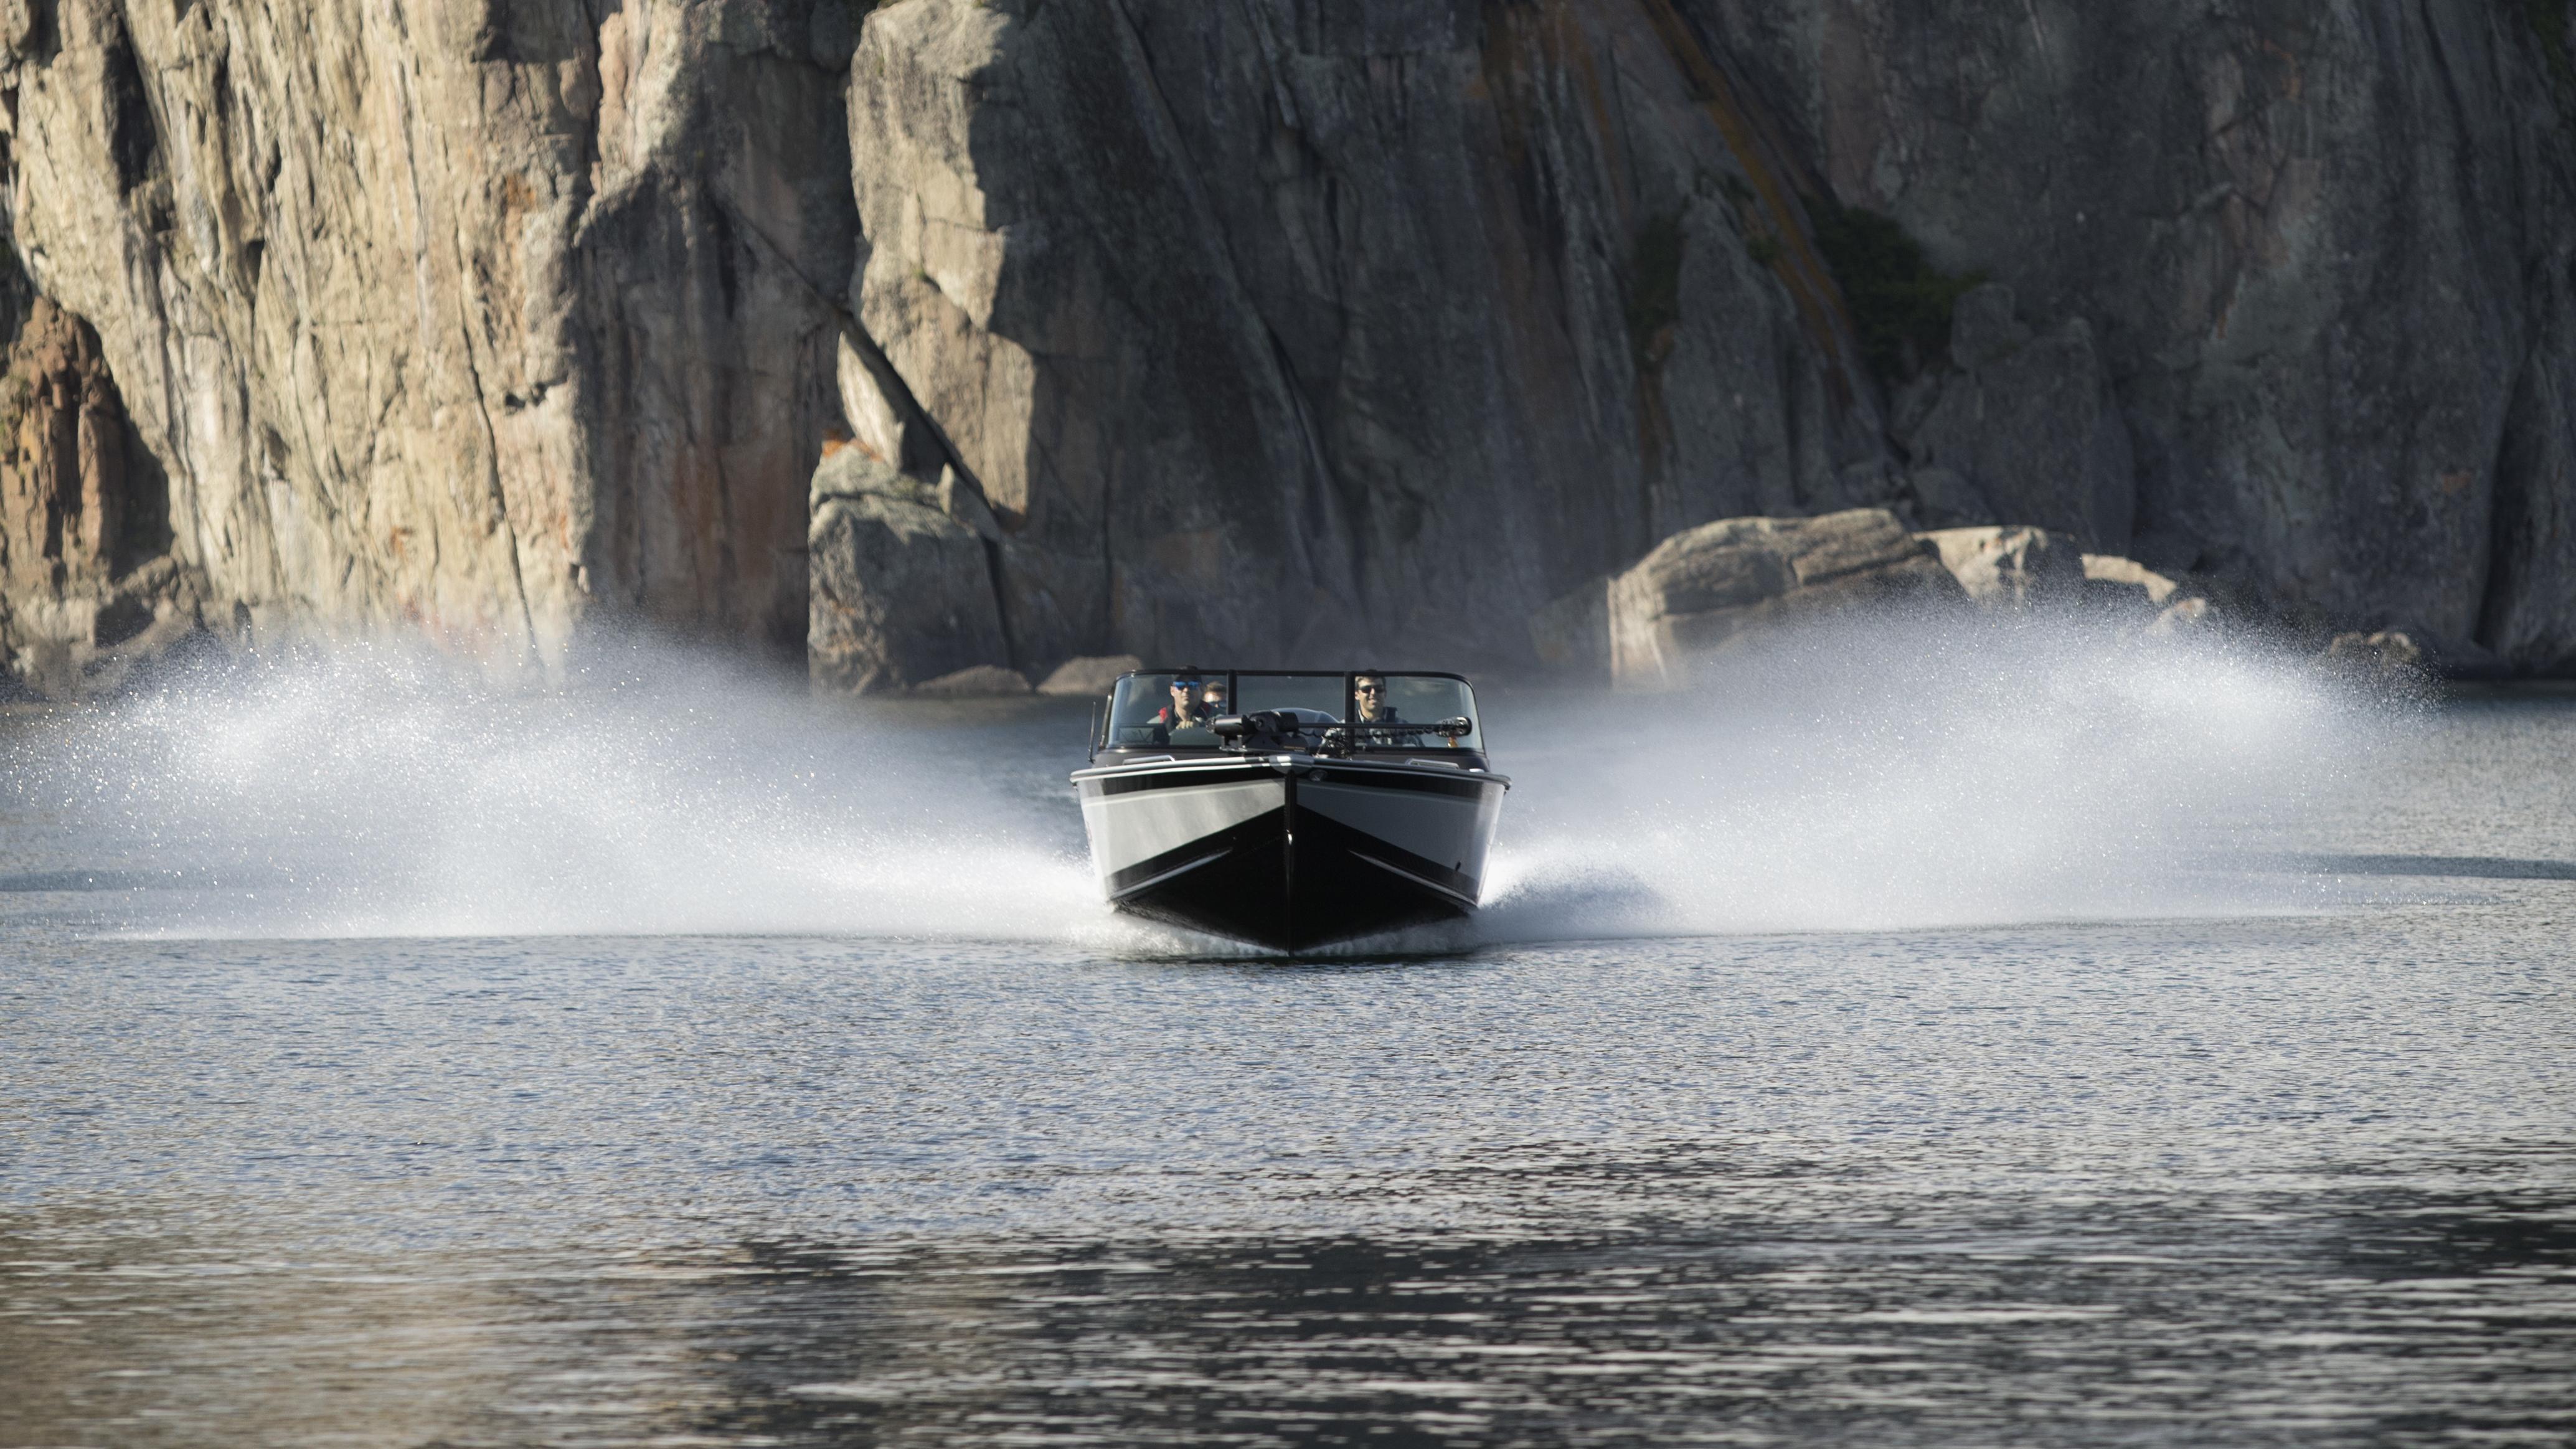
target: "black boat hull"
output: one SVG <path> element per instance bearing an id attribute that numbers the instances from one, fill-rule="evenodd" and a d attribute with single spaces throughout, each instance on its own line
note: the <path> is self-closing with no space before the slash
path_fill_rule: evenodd
<path id="1" fill-rule="evenodd" d="M 1485 859 L 1508 782 L 1494 775 L 1429 766 L 1291 757 L 1169 762 L 1086 771 L 1075 775 L 1094 858 L 1109 898 L 1122 911 L 1288 952 L 1472 914 L 1477 905 Z"/>

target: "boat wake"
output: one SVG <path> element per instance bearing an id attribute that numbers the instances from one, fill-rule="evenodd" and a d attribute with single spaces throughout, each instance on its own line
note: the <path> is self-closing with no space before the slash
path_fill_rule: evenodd
<path id="1" fill-rule="evenodd" d="M 1007 718 L 952 708 L 886 714 L 835 707 L 687 650 L 638 646 L 600 657 L 558 689 L 504 685 L 421 652 L 382 645 L 198 672 L 147 696 L 58 718 L 13 740 L 14 816 L 56 822 L 44 853 L 82 868 L 108 867 L 129 889 L 104 923 L 121 934 L 276 937 L 803 933 L 1060 940 L 1108 930 L 1063 793 L 1063 749 L 1034 771 Z"/>
<path id="2" fill-rule="evenodd" d="M 1042 942 L 1121 953 L 1246 954 L 1111 915 L 1101 903 L 1064 775 L 1081 762 L 1079 705 L 857 707 L 821 702 L 686 651 L 641 647 L 600 658 L 558 689 L 506 688 L 417 652 L 379 646 L 198 672 L 136 699 L 11 728 L 4 816 L 15 891 L 60 891 L 90 928 L 117 934 L 298 937 L 796 933 Z M 1810 630 L 1734 667 L 1690 697 L 1491 691 L 1485 703 L 1498 766 L 1514 779 L 1480 917 L 1468 927 L 1355 945 L 1356 953 L 1614 936 L 1891 928 L 2313 909 L 2316 883 L 2212 862 L 2305 848 L 2295 826 L 2386 728 L 2385 718 L 2274 655 L 2225 642 L 2157 645 L 2072 624 L 1907 625 Z"/>
<path id="3" fill-rule="evenodd" d="M 2247 869 L 2245 863 L 2294 839 L 2403 719 L 2284 653 L 2240 639 L 2155 639 L 2074 618 L 1956 623 L 1883 621 L 1814 627 L 1733 663 L 1697 695 L 1549 701 L 1520 739 L 1499 721 L 1494 731 L 1517 779 L 1479 927 L 1489 940 L 1905 928 L 2283 912 L 2329 905 L 2329 885 L 2311 873 Z"/>

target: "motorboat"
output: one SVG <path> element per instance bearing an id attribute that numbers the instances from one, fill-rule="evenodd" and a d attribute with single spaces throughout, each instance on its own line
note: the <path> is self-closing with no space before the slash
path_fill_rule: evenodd
<path id="1" fill-rule="evenodd" d="M 1116 909 L 1197 931 L 1289 952 L 1469 915 L 1478 905 L 1486 858 L 1509 782 L 1487 762 L 1472 687 L 1459 674 L 1376 670 L 1329 673 L 1161 668 L 1123 674 L 1096 714 L 1088 767 L 1073 773 L 1093 862 L 1107 897 Z"/>

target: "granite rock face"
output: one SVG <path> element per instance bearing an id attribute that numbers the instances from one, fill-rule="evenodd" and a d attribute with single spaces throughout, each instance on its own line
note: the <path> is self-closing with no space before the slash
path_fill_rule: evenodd
<path id="1" fill-rule="evenodd" d="M 124 417 L 125 555 L 0 576 L 18 640 L 115 637 L 147 572 L 154 628 L 174 609 L 219 631 L 413 629 L 513 667 L 561 659 L 589 618 L 642 619 L 818 660 L 816 581 L 895 603 L 859 534 L 947 539 L 937 588 L 965 590 L 971 536 L 996 616 L 955 663 L 1039 678 L 1068 657 L 1117 653 L 1323 664 L 1362 650 L 1482 668 L 1535 662 L 1528 615 L 1711 519 L 1891 507 L 1908 527 L 2026 524 L 2195 578 L 2316 631 L 2404 629 L 2443 659 L 2576 673 L 2576 72 L 2543 0 L 2092 6 L 2069 0 L 1615 0 L 1097 0 L 192 0 L 16 0 L 0 25 L 0 195 L 22 286 L 93 330 L 90 370 Z M 1826 265 L 1819 217 L 1886 214 L 1971 288 L 1913 377 L 1872 371 L 1856 282 Z M 807 483 L 840 442 L 906 485 L 817 503 Z M 925 681 L 900 624 L 834 678 Z M 32 482 L 0 508 L 13 541 L 45 533 Z M 12 345 L 32 305 L 0 309 Z"/>
<path id="2" fill-rule="evenodd" d="M 1067 6 L 911 0 L 871 14 L 851 70 L 850 152 L 864 244 L 853 309 L 905 391 L 1003 522 L 1001 579 L 1014 648 L 1039 664 L 1112 645 L 1147 656 L 1317 661 L 1376 646 L 1473 663 L 1526 660 L 1517 624 L 1534 601 L 1639 556 L 1670 532 L 1719 515 L 1814 510 L 1888 495 L 1879 425 L 1785 177 L 1760 151 L 1716 61 L 1669 7 L 1162 0 Z"/>
<path id="3" fill-rule="evenodd" d="M 403 627 L 508 661 L 560 650 L 580 615 L 596 607 L 791 646 L 804 632 L 805 479 L 838 412 L 830 373 L 855 233 L 839 107 L 854 15 L 839 1 L 721 6 L 438 0 L 29 1 L 11 7 L 0 85 L 9 95 L 8 227 L 35 287 L 92 325 L 142 446 L 166 473 L 173 557 L 203 579 L 220 616 L 255 629 Z"/>
<path id="4" fill-rule="evenodd" d="M 2490 650 L 2522 670 L 2576 670 L 2576 476 L 2569 471 L 2576 396 L 2576 71 L 2567 52 L 2568 6 L 2463 0 L 2097 5 L 2074 0 L 1971 0 L 1938 8 L 1875 0 L 1790 4 L 1706 0 L 1691 7 L 1839 202 L 1892 215 L 1945 267 L 2007 284 L 2034 330 L 2085 322 L 2134 452 L 2136 503 L 2126 548 L 2114 531 L 2087 541 L 2158 568 L 2212 576 L 2289 618 L 2408 628 L 2455 654 Z"/>
<path id="5" fill-rule="evenodd" d="M 1936 490 L 1918 489 L 1918 512 L 1926 522 L 1948 526 L 2007 519 L 2065 533 L 2104 550 L 2126 549 L 2135 510 L 2135 467 L 2129 436 L 2087 324 L 2078 317 L 2043 335 L 2016 319 L 2010 289 L 1990 283 L 1967 292 L 1955 305 L 1949 350 L 1952 370 L 1923 379 L 1898 409 L 1894 433 L 1911 459 L 1922 469 L 1946 469 L 1953 477 Z"/>
<path id="6" fill-rule="evenodd" d="M 2571 91 L 2521 10 L 2463 0 L 2318 11 L 2283 0 L 2228 11 L 1983 2 L 1967 9 L 1686 0 L 1618 6 L 1292 3 L 1041 6 L 912 0 L 872 16 L 852 78 L 852 159 L 868 246 L 856 310 L 1006 519 L 1005 590 L 1021 646 L 1298 652 L 1388 637 L 1507 660 L 1518 646 L 1473 621 L 1517 617 L 1702 518 L 1895 501 L 1921 525 L 2028 524 L 2199 575 L 2294 621 L 2395 621 L 2536 670 L 2576 666 L 2576 519 L 2570 519 Z M 1842 288 L 1806 284 L 1816 206 L 1883 211 L 1924 241 L 1941 268 L 1995 279 L 1960 298 L 1945 356 L 1912 380 L 1858 377 Z"/>

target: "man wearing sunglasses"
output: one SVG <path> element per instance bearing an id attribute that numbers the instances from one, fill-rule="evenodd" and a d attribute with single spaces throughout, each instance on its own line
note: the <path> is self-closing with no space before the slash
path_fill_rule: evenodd
<path id="1" fill-rule="evenodd" d="M 1199 700 L 1203 682 L 1196 677 L 1178 676 L 1169 685 L 1170 702 L 1155 715 L 1152 722 L 1152 743 L 1159 745 L 1170 745 L 1174 730 L 1205 729 L 1222 709 L 1222 680 L 1212 681 L 1218 703 L 1216 709 L 1204 708 Z"/>
<path id="2" fill-rule="evenodd" d="M 1354 677 L 1353 690 L 1355 723 L 1384 725 L 1405 723 L 1387 700 L 1384 677 L 1376 674 L 1361 674 Z M 1408 748 L 1423 748 L 1422 736 L 1415 734 L 1379 733 L 1372 730 L 1361 743 Z"/>

